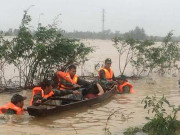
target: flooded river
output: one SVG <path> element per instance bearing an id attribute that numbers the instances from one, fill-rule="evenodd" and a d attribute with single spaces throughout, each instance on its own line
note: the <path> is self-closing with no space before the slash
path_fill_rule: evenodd
<path id="1" fill-rule="evenodd" d="M 63 112 L 59 114 L 54 114 L 51 116 L 40 118 L 36 118 L 28 115 L 28 114 L 21 116 L 8 116 L 4 117 L 0 116 L 0 135 L 52 135 L 72 135 L 76 134 L 81 135 L 104 135 L 105 133 L 104 127 L 107 127 L 112 134 L 122 135 L 126 128 L 131 127 L 142 127 L 145 122 L 146 124 L 145 116 L 148 116 L 147 110 L 143 109 L 144 104 L 141 104 L 142 99 L 147 96 L 151 96 L 155 95 L 158 97 L 162 97 L 164 94 L 170 102 L 172 104 L 177 106 L 180 105 L 180 90 L 178 84 L 178 77 L 158 77 L 154 76 L 151 78 L 145 78 L 138 80 L 129 80 L 133 85 L 136 92 L 135 94 L 119 94 L 115 95 L 106 101 L 96 105 L 78 108 L 68 111 Z M 83 69 L 90 69 L 86 72 L 92 72 L 93 68 L 93 64 L 97 63 L 99 61 L 103 61 L 107 57 L 111 57 L 113 62 L 112 67 L 118 76 L 118 63 L 117 54 L 112 46 L 108 46 L 112 41 L 92 41 L 88 44 L 86 40 L 85 42 L 89 45 L 96 46 L 97 51 L 90 55 L 90 61 L 86 62 Z M 1 93 L 0 96 L 0 106 L 10 101 L 10 99 L 13 94 Z M 29 105 L 32 94 L 31 90 L 19 92 L 28 97 L 25 101 L 25 108 Z M 127 74 L 131 74 L 130 65 L 127 70 Z M 113 113 L 114 114 L 107 123 L 107 118 Z M 113 51 L 115 53 L 109 54 L 109 50 Z M 179 121 L 180 119 L 180 113 L 177 114 Z M 100 49 L 102 47 L 103 51 Z M 82 71 L 85 72 L 86 70 Z M 77 73 L 80 74 L 80 72 Z"/>

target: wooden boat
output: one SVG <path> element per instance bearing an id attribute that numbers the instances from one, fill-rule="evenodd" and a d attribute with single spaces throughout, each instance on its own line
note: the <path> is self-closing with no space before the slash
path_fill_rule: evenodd
<path id="1" fill-rule="evenodd" d="M 88 106 L 96 104 L 102 102 L 102 101 L 107 99 L 116 93 L 116 86 L 114 86 L 114 87 L 107 91 L 102 95 L 98 97 L 84 100 L 78 100 L 78 101 L 76 100 L 71 103 L 63 105 L 44 104 L 43 105 L 35 106 L 31 106 L 27 107 L 27 112 L 28 110 L 29 115 L 34 116 L 43 116 L 52 115 L 54 113 L 59 113 L 63 111 L 69 110 L 75 108 L 81 107 L 84 106 Z M 63 100 L 63 98 L 53 97 L 55 98 L 49 99 L 52 100 L 61 100 L 59 99 Z"/>

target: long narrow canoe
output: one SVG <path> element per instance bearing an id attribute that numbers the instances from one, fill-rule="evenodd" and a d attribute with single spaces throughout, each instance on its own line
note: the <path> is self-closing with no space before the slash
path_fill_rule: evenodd
<path id="1" fill-rule="evenodd" d="M 98 97 L 85 100 L 75 101 L 72 103 L 67 104 L 63 105 L 57 105 L 47 104 L 36 106 L 31 106 L 27 107 L 27 112 L 28 110 L 29 115 L 36 116 L 43 116 L 52 115 L 54 113 L 59 113 L 63 111 L 69 110 L 75 108 L 81 107 L 84 106 L 90 106 L 101 102 L 107 99 L 116 93 L 116 87 L 114 86 L 113 88 L 106 92 L 102 95 Z"/>

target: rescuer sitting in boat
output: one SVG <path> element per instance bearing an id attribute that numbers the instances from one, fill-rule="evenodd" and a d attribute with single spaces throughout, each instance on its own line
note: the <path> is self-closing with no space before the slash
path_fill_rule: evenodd
<path id="1" fill-rule="evenodd" d="M 103 89 L 106 89 L 113 85 L 115 83 L 116 79 L 114 75 L 114 73 L 111 67 L 112 62 L 110 58 L 107 58 L 105 61 L 105 66 L 99 70 L 99 78 L 102 85 Z"/>
<path id="2" fill-rule="evenodd" d="M 81 87 L 81 88 L 86 87 L 89 85 L 89 82 L 86 81 L 79 78 L 76 74 L 76 67 L 75 65 L 71 65 L 68 67 L 68 71 L 66 73 L 61 71 L 58 71 L 56 74 L 59 82 L 58 83 L 58 89 L 62 90 L 73 89 L 77 89 Z"/>
<path id="3" fill-rule="evenodd" d="M 133 85 L 127 81 L 127 80 L 126 76 L 122 75 L 121 75 L 117 77 L 116 78 L 118 84 L 117 89 L 117 91 L 120 93 L 135 93 L 135 91 L 133 89 Z"/>
<path id="4" fill-rule="evenodd" d="M 46 79 L 44 79 L 40 86 L 41 87 L 37 87 L 33 88 L 33 97 L 32 97 L 30 105 L 37 105 L 41 104 L 43 100 L 49 98 L 49 97 L 58 96 L 62 96 L 66 95 L 71 94 L 79 95 L 81 93 L 76 90 L 72 91 L 74 90 L 64 90 L 58 91 L 60 90 L 54 90 L 53 92 L 52 87 L 52 82 Z"/>
<path id="5" fill-rule="evenodd" d="M 19 114 L 17 115 L 21 114 L 24 114 L 25 112 L 24 107 L 23 109 L 24 104 L 24 100 L 27 98 L 22 96 L 23 95 L 18 94 L 14 94 L 11 99 L 11 102 L 7 104 L 0 107 L 0 114 L 4 114 L 2 113 L 7 114 Z"/>

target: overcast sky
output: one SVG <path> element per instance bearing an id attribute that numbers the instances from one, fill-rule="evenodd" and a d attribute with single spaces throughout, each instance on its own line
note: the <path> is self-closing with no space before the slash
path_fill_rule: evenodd
<path id="1" fill-rule="evenodd" d="M 122 33 L 127 32 L 135 28 L 136 26 L 143 27 L 148 35 L 154 35 L 163 36 L 167 34 L 170 30 L 174 30 L 175 37 L 180 35 L 180 0 L 0 0 L 0 30 L 8 30 L 8 28 L 18 28 L 20 24 L 23 15 L 23 11 L 32 5 L 34 5 L 29 11 L 29 13 L 32 17 L 31 25 L 36 27 L 38 22 L 39 21 L 45 25 L 52 23 L 54 18 L 59 14 L 61 14 L 59 18 L 60 22 L 58 26 L 66 31 L 72 31 L 76 30 L 81 31 L 95 31 L 97 32 L 102 30 L 102 9 L 105 8 L 105 29 L 110 29 L 113 31 L 119 31 Z"/>

